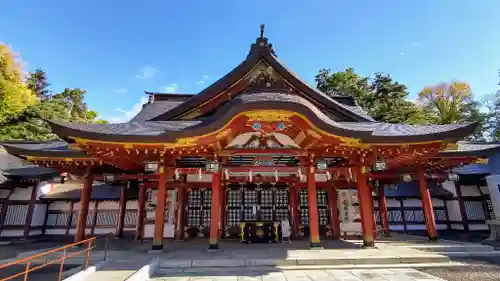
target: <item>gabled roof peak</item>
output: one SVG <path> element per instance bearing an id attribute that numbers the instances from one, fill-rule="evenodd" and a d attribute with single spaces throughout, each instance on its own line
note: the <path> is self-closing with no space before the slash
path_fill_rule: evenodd
<path id="1" fill-rule="evenodd" d="M 272 44 L 268 42 L 268 38 L 264 37 L 264 31 L 265 25 L 261 23 L 260 28 L 260 35 L 252 45 L 249 53 L 247 57 L 248 57 L 261 53 L 262 51 L 266 51 L 269 52 L 275 56 L 276 56 Z"/>

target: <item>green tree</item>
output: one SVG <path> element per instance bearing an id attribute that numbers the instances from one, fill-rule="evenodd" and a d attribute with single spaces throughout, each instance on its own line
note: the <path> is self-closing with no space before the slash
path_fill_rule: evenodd
<path id="1" fill-rule="evenodd" d="M 349 68 L 344 71 L 331 73 L 330 69 L 321 69 L 316 77 L 317 88 L 327 94 L 333 97 L 338 96 L 352 96 L 360 107 L 364 109 L 371 117 L 380 122 L 395 123 L 407 123 L 414 124 L 425 123 L 425 117 L 420 109 L 413 103 L 407 99 L 408 95 L 407 87 L 395 81 L 388 75 L 380 73 L 375 73 L 373 77 L 363 77 L 355 73 L 354 69 Z"/>
<path id="2" fill-rule="evenodd" d="M 39 99 L 44 100 L 48 99 L 51 93 L 49 89 L 50 84 L 48 82 L 46 73 L 41 69 L 36 69 L 35 72 L 30 73 L 26 82 L 27 87 L 36 95 Z"/>
<path id="3" fill-rule="evenodd" d="M 483 132 L 483 125 L 487 115 L 480 110 L 481 104 L 473 98 L 472 89 L 468 83 L 458 81 L 454 81 L 450 83 L 444 83 L 424 88 L 419 94 L 419 101 L 430 123 L 435 124 L 446 124 L 470 122 L 479 122 L 479 128 L 475 134 L 468 139 L 473 140 L 480 140 L 484 139 Z"/>
<path id="4" fill-rule="evenodd" d="M 20 63 L 8 46 L 4 44 L 0 44 L 0 123 L 21 113 L 28 107 L 36 102 L 36 96 L 24 83 L 24 77 Z"/>
<path id="5" fill-rule="evenodd" d="M 494 141 L 500 141 L 500 87 L 499 88 L 496 93 L 489 96 L 483 103 L 489 111 L 485 115 L 484 128 L 486 139 Z M 500 85 L 500 78 L 499 80 L 498 87 Z M 499 78 L 500 76 L 500 70 L 499 72 Z"/>

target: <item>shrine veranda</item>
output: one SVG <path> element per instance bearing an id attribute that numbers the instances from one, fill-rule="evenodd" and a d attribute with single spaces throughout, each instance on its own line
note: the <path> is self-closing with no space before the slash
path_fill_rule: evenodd
<path id="1" fill-rule="evenodd" d="M 473 230 L 474 221 L 486 220 L 490 213 L 484 188 L 477 179 L 468 184 L 481 198 L 473 209 L 481 207 L 484 216 L 474 220 L 468 212 L 463 193 L 467 192 L 450 173 L 451 169 L 486 157 L 500 149 L 498 144 L 477 144 L 461 141 L 475 131 L 475 123 L 420 126 L 376 122 L 348 96 L 331 97 L 309 86 L 279 62 L 273 47 L 264 36 L 263 26 L 260 35 L 252 45 L 246 59 L 226 75 L 197 94 L 146 93 L 150 99 L 130 122 L 117 124 L 73 124 L 50 121 L 51 130 L 63 140 L 46 142 L 14 141 L 1 143 L 8 153 L 38 166 L 19 169 L 5 175 L 13 185 L 2 199 L 10 207 L 1 209 L 1 236 L 74 235 L 77 242 L 86 236 L 112 230 L 117 237 L 131 231 L 134 239 L 153 238 L 152 249 L 163 249 L 163 238 L 186 239 L 209 238 L 209 248 L 217 248 L 219 239 L 246 239 L 258 237 L 278 241 L 282 240 L 284 221 L 289 223 L 291 240 L 307 237 L 312 247 L 321 247 L 321 239 L 337 239 L 348 234 L 360 234 L 366 247 L 374 246 L 377 235 L 390 235 L 391 230 L 408 231 L 414 221 L 420 222 L 418 229 L 425 229 L 430 241 L 438 238 L 438 229 Z M 391 193 L 405 185 L 408 194 L 396 198 Z M 63 184 L 51 184 L 55 177 L 70 181 Z M 41 169 L 46 166 L 49 170 L 26 173 L 26 169 Z M 18 189 L 19 182 L 28 188 Z M 25 214 L 17 219 L 17 213 Z"/>

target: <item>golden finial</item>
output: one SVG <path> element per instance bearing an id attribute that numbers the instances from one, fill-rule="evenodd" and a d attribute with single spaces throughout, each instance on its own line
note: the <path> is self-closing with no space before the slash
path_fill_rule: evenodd
<path id="1" fill-rule="evenodd" d="M 262 24 L 260 26 L 260 38 L 263 38 L 264 36 L 264 30 L 265 26 L 266 25 Z"/>

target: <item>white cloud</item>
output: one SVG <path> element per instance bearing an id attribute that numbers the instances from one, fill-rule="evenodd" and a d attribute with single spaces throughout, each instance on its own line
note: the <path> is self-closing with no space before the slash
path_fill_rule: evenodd
<path id="1" fill-rule="evenodd" d="M 404 53 L 402 52 L 399 54 L 402 56 L 404 56 Z"/>
<path id="2" fill-rule="evenodd" d="M 198 85 L 202 85 L 206 83 L 211 77 L 208 75 L 203 75 L 203 76 L 200 80 L 195 83 Z"/>
<path id="3" fill-rule="evenodd" d="M 419 42 L 413 42 L 409 45 L 412 47 L 416 47 L 421 45 L 423 43 L 421 42 L 417 41 Z"/>
<path id="4" fill-rule="evenodd" d="M 180 86 L 176 83 L 172 83 L 167 85 L 161 88 L 161 91 L 165 93 L 176 93 L 178 89 L 178 86 Z"/>
<path id="5" fill-rule="evenodd" d="M 153 77 L 160 72 L 155 68 L 151 66 L 145 66 L 140 69 L 138 74 L 135 75 L 136 78 L 141 79 L 143 80 L 152 78 Z"/>
<path id="6" fill-rule="evenodd" d="M 142 97 L 139 102 L 134 104 L 131 108 L 127 110 L 119 108 L 114 109 L 116 110 L 116 115 L 105 118 L 104 119 L 111 123 L 122 123 L 127 122 L 130 120 L 140 112 L 144 104 L 148 101 L 148 97 Z"/>
<path id="7" fill-rule="evenodd" d="M 125 88 L 119 88 L 121 89 L 117 89 L 116 92 L 117 93 L 127 93 L 128 90 Z"/>

